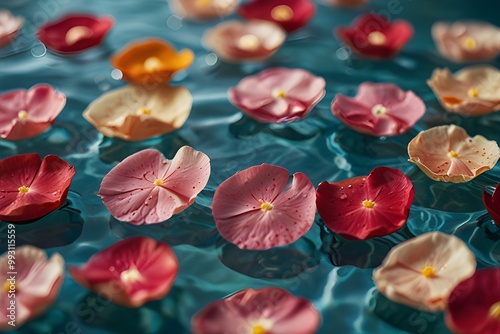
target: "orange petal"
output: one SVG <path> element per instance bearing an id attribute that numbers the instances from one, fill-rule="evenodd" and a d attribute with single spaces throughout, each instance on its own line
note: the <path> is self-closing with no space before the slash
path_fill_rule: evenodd
<path id="1" fill-rule="evenodd" d="M 185 49 L 177 52 L 172 45 L 160 39 L 149 39 L 129 44 L 124 50 L 117 53 L 111 60 L 111 64 L 123 73 L 124 80 L 136 84 L 147 85 L 168 82 L 173 75 L 178 71 L 185 69 L 190 66 L 194 59 L 194 55 L 191 50 Z"/>

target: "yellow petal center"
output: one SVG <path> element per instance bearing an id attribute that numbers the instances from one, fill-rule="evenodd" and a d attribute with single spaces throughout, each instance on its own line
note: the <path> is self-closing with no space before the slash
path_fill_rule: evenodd
<path id="1" fill-rule="evenodd" d="M 6 281 L 4 285 L 4 289 L 5 293 L 10 293 L 12 291 L 12 292 L 16 291 L 17 292 L 18 290 L 16 284 L 11 285 L 10 281 Z M 12 289 L 11 288 L 12 285 Z"/>
<path id="2" fill-rule="evenodd" d="M 156 186 L 161 186 L 163 184 L 163 180 L 161 179 L 157 179 L 152 183 Z"/>
<path id="3" fill-rule="evenodd" d="M 470 50 L 475 49 L 477 45 L 476 41 L 472 38 L 470 37 L 466 37 L 463 42 L 463 47 Z"/>
<path id="4" fill-rule="evenodd" d="M 152 112 L 152 110 L 148 108 L 142 107 L 141 109 L 140 107 L 139 114 L 144 115 L 150 115 Z"/>
<path id="5" fill-rule="evenodd" d="M 364 200 L 362 203 L 363 207 L 369 209 L 371 209 L 375 207 L 375 202 L 371 200 Z"/>
<path id="6" fill-rule="evenodd" d="M 238 43 L 237 41 L 237 46 L 242 49 L 252 51 L 258 49 L 260 44 L 258 37 L 252 34 L 245 34 L 239 38 Z"/>
<path id="7" fill-rule="evenodd" d="M 93 34 L 92 30 L 84 26 L 75 26 L 67 31 L 65 38 L 66 43 L 70 45 L 74 44 L 83 38 L 89 37 Z"/>
<path id="8" fill-rule="evenodd" d="M 263 202 L 260 207 L 262 211 L 269 211 L 273 209 L 273 205 L 269 203 L 265 202 Z"/>
<path id="9" fill-rule="evenodd" d="M 379 116 L 386 114 L 388 110 L 387 109 L 387 108 L 380 104 L 376 104 L 371 110 L 374 115 Z"/>
<path id="10" fill-rule="evenodd" d="M 382 33 L 378 31 L 374 31 L 367 35 L 369 36 L 367 37 L 369 42 L 374 45 L 381 45 L 385 44 L 387 40 L 386 36 Z"/>
<path id="11" fill-rule="evenodd" d="M 266 331 L 263 326 L 259 325 L 254 325 L 256 326 L 253 326 L 252 330 L 252 334 L 266 334 Z"/>
<path id="12" fill-rule="evenodd" d="M 284 98 L 286 95 L 285 91 L 284 91 L 280 89 L 276 91 L 275 90 L 274 96 L 277 98 Z"/>
<path id="13" fill-rule="evenodd" d="M 288 6 L 286 5 L 280 5 L 275 7 L 274 7 L 271 12 L 271 16 L 274 20 L 282 22 L 284 21 L 288 21 L 293 18 L 294 14 L 293 10 Z"/>
<path id="14" fill-rule="evenodd" d="M 477 88 L 473 87 L 468 90 L 468 96 L 471 97 L 478 97 L 479 95 L 479 90 Z"/>
<path id="15" fill-rule="evenodd" d="M 427 278 L 431 278 L 435 277 L 435 275 L 436 271 L 434 267 L 430 266 L 427 266 L 423 268 L 421 272 L 422 275 Z"/>
<path id="16" fill-rule="evenodd" d="M 208 7 L 210 4 L 210 0 L 197 0 L 196 2 L 196 6 L 199 7 Z"/>
<path id="17" fill-rule="evenodd" d="M 24 186 L 19 187 L 18 190 L 19 192 L 25 194 L 23 193 L 28 193 L 30 189 L 29 187 L 22 185 Z"/>
<path id="18" fill-rule="evenodd" d="M 453 150 L 451 150 L 448 154 L 450 158 L 456 158 L 458 157 L 458 153 Z"/>
<path id="19" fill-rule="evenodd" d="M 491 306 L 490 309 L 490 316 L 494 318 L 500 319 L 500 302 L 497 302 Z"/>
<path id="20" fill-rule="evenodd" d="M 146 71 L 149 72 L 153 72 L 161 68 L 162 67 L 162 63 L 160 59 L 157 57 L 152 56 L 154 57 L 149 57 L 145 60 L 143 65 Z"/>
<path id="21" fill-rule="evenodd" d="M 140 273 L 137 269 L 133 268 L 131 268 L 129 269 L 124 271 L 120 274 L 120 278 L 123 282 L 128 283 L 132 283 L 137 281 L 141 279 L 142 277 Z"/>
<path id="22" fill-rule="evenodd" d="M 19 111 L 18 116 L 19 119 L 26 119 L 28 117 L 28 113 L 24 110 L 20 110 L 22 111 Z"/>

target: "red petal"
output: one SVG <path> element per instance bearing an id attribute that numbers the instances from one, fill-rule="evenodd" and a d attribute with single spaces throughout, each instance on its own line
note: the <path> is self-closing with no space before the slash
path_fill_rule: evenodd
<path id="1" fill-rule="evenodd" d="M 377 167 L 366 177 L 358 177 L 334 183 L 322 182 L 317 191 L 317 198 L 316 202 L 319 213 L 327 226 L 333 231 L 349 239 L 365 239 L 390 234 L 402 227 L 407 220 L 409 213 L 409 209 L 413 200 L 414 190 L 411 181 L 399 170 L 386 167 Z M 362 204 L 366 199 L 375 202 L 375 208 L 365 208 Z"/>
<path id="2" fill-rule="evenodd" d="M 490 316 L 490 309 L 492 305 L 500 301 L 500 268 L 488 269 L 477 270 L 474 275 L 458 284 L 451 293 L 448 300 L 448 307 L 446 317 L 446 324 L 454 333 L 461 334 L 496 334 L 500 333 L 500 323 L 497 318 Z"/>
<path id="3" fill-rule="evenodd" d="M 55 210 L 66 200 L 67 194 L 74 173 L 74 167 L 54 155 L 48 155 L 41 162 L 38 154 L 25 154 L 11 157 L 0 161 L 0 171 L 2 176 L 0 179 L 0 187 L 2 196 L 0 196 L 0 219 L 13 222 L 30 220 L 39 218 Z M 18 189 L 23 186 L 29 187 L 29 192 L 22 194 Z M 10 177 L 3 177 L 9 175 L 10 173 Z"/>
<path id="4" fill-rule="evenodd" d="M 486 191 L 483 192 L 483 202 L 488 212 L 495 222 L 496 224 L 500 226 L 500 183 L 496 188 L 492 195 L 491 195 Z"/>
<path id="5" fill-rule="evenodd" d="M 131 237 L 123 240 L 93 255 L 82 268 L 73 267 L 69 269 L 71 276 L 80 284 L 96 293 L 101 293 L 117 304 L 127 307 L 139 307 L 149 301 L 163 298 L 172 287 L 178 272 L 178 263 L 175 254 L 167 244 L 144 237 Z M 120 278 L 123 271 L 136 269 L 140 276 L 134 281 L 126 281 Z"/>
<path id="6" fill-rule="evenodd" d="M 99 18 L 92 15 L 84 14 L 69 14 L 55 21 L 49 22 L 43 25 L 39 28 L 37 37 L 49 49 L 59 53 L 75 53 L 80 52 L 98 45 L 101 43 L 105 36 L 112 27 L 114 23 L 114 19 L 110 16 L 106 16 Z M 73 43 L 67 42 L 67 34 L 71 29 L 77 27 L 82 27 L 89 30 L 89 35 L 80 38 Z"/>
<path id="7" fill-rule="evenodd" d="M 239 15 L 248 20 L 254 19 L 271 21 L 279 25 L 288 32 L 291 32 L 301 28 L 307 24 L 314 15 L 316 11 L 315 5 L 309 0 L 254 0 L 239 7 L 238 12 Z M 279 6 L 286 6 L 292 11 L 290 19 L 285 20 L 283 19 L 277 19 L 273 15 L 273 10 Z"/>

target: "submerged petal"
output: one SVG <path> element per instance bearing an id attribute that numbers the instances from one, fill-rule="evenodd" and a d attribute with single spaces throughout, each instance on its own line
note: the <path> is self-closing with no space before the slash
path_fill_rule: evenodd
<path id="1" fill-rule="evenodd" d="M 95 254 L 81 267 L 69 267 L 70 276 L 81 285 L 94 292 L 105 296 L 114 303 L 127 307 L 139 307 L 149 301 L 161 299 L 170 291 L 178 272 L 178 261 L 172 249 L 165 243 L 146 237 L 131 237 L 123 240 Z"/>
<path id="2" fill-rule="evenodd" d="M 239 172 L 225 181 L 216 189 L 212 205 L 212 210 L 218 231 L 226 239 L 243 249 L 267 249 L 292 243 L 306 233 L 311 227 L 315 217 L 314 187 L 303 173 L 296 173 L 290 186 L 286 187 L 289 179 L 289 175 L 286 169 L 276 166 L 264 164 L 259 166 L 254 166 Z"/>
<path id="3" fill-rule="evenodd" d="M 205 186 L 208 181 L 210 170 L 209 158 L 203 153 L 197 151 L 185 145 L 179 150 L 171 161 L 167 160 L 159 151 L 152 149 L 143 150 L 128 157 L 116 166 L 104 177 L 98 194 L 113 217 L 119 220 L 128 222 L 137 225 L 159 223 L 168 219 L 174 214 L 183 210 L 193 203 L 197 195 Z"/>
<path id="4" fill-rule="evenodd" d="M 102 133 L 111 138 L 115 137 L 131 141 L 138 141 L 165 134 L 181 127 L 186 121 L 190 113 L 192 105 L 192 97 L 189 91 L 183 87 L 172 87 L 162 85 L 152 88 L 146 88 L 139 86 L 128 86 L 108 92 L 91 103 L 84 112 L 83 116 Z"/>

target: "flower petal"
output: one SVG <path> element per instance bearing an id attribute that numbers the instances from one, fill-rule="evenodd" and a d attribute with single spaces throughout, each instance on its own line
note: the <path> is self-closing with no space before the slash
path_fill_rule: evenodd
<path id="1" fill-rule="evenodd" d="M 147 149 L 134 154 L 125 159 L 111 170 L 103 179 L 99 193 L 105 206 L 116 219 L 132 223 L 137 225 L 158 223 L 166 220 L 174 214 L 183 210 L 193 203 L 196 196 L 207 184 L 210 173 L 209 158 L 204 154 L 184 145 L 177 153 L 172 161 L 167 160 L 159 151 L 152 149 Z"/>
<path id="2" fill-rule="evenodd" d="M 414 190 L 411 181 L 399 170 L 386 167 L 377 167 L 366 177 L 357 177 L 333 183 L 323 182 L 319 185 L 316 195 L 316 204 L 320 215 L 328 228 L 348 239 L 365 239 L 390 234 L 402 227 L 408 219 L 409 211 L 414 195 Z M 372 207 L 364 206 L 365 201 L 371 201 Z"/>
<path id="3" fill-rule="evenodd" d="M 243 249 L 267 249 L 292 243 L 298 239 L 310 229 L 314 220 L 315 213 L 314 196 L 314 188 L 306 176 L 301 173 L 294 174 L 292 184 L 286 187 L 289 177 L 287 170 L 277 166 L 263 164 L 259 166 L 254 166 L 237 173 L 222 183 L 215 192 L 212 207 L 213 216 L 219 233 L 226 239 Z M 266 209 L 262 209 L 263 202 L 270 206 Z"/>
<path id="4" fill-rule="evenodd" d="M 162 299 L 171 288 L 178 273 L 178 263 L 175 254 L 167 244 L 144 237 L 131 237 L 123 240 L 93 255 L 82 268 L 70 267 L 69 271 L 71 275 L 78 283 L 96 293 L 104 294 L 113 302 L 126 307 L 139 307 L 148 301 Z"/>
<path id="5" fill-rule="evenodd" d="M 456 237 L 437 232 L 427 233 L 406 241 L 394 247 L 389 253 L 380 267 L 375 270 L 373 276 L 378 290 L 392 300 L 419 309 L 434 312 L 444 309 L 449 295 L 452 290 L 460 281 L 469 277 L 475 272 L 476 264 L 474 255 L 464 242 Z M 428 278 L 422 272 L 427 266 L 436 271 Z"/>
<path id="6" fill-rule="evenodd" d="M 253 326 L 262 326 L 268 333 L 285 334 L 314 334 L 319 326 L 320 317 L 318 312 L 307 299 L 295 297 L 283 289 L 267 287 L 258 290 L 246 289 L 238 292 L 233 295 L 210 304 L 193 316 L 191 329 L 194 334 L 226 334 L 253 333 Z"/>

